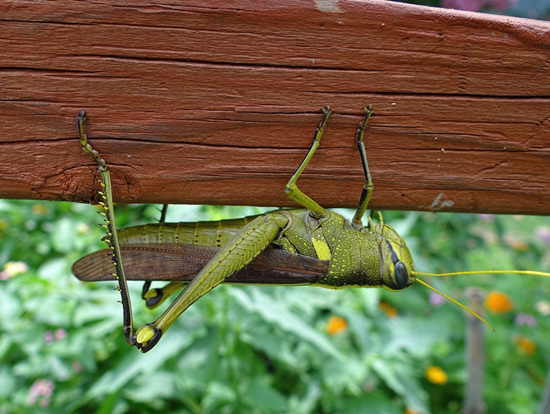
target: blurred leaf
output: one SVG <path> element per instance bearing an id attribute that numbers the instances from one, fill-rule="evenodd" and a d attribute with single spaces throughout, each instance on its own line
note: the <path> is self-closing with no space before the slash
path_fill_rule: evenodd
<path id="1" fill-rule="evenodd" d="M 110 414 L 116 412 L 115 409 L 115 403 L 119 396 L 119 393 L 117 389 L 117 392 L 113 392 L 109 394 L 107 394 L 106 398 L 103 399 L 99 408 L 95 413 L 96 414 Z"/>
<path id="2" fill-rule="evenodd" d="M 256 324 L 252 330 L 245 330 L 241 335 L 241 339 L 255 349 L 263 352 L 272 358 L 280 361 L 290 366 L 297 366 L 300 362 L 297 358 L 297 356 L 293 354 L 291 349 L 287 343 L 283 343 L 273 340 L 272 331 L 267 324 Z"/>
<path id="3" fill-rule="evenodd" d="M 73 236 L 77 233 L 76 228 L 75 221 L 68 218 L 62 218 L 54 223 L 52 231 L 52 240 L 54 249 L 59 252 L 64 253 L 70 252 L 74 247 L 74 243 L 75 237 Z"/>
<path id="4" fill-rule="evenodd" d="M 147 375 L 157 369 L 162 363 L 171 358 L 185 345 L 189 345 L 190 342 L 189 337 L 181 333 L 174 333 L 172 341 L 161 341 L 152 351 L 145 355 L 138 353 L 133 349 L 128 347 L 129 352 L 122 360 L 118 362 L 114 368 L 100 377 L 96 383 L 87 392 L 86 397 L 91 399 L 98 398 L 112 390 L 121 388 L 131 380 L 139 375 Z"/>
<path id="5" fill-rule="evenodd" d="M 427 404 L 428 398 L 427 394 L 419 385 L 417 381 L 412 374 L 410 367 L 395 359 L 391 360 L 377 359 L 372 363 L 372 367 L 391 389 L 397 393 L 405 397 L 406 407 L 424 412 L 429 412 Z"/>
<path id="6" fill-rule="evenodd" d="M 345 414 L 367 413 L 386 414 L 402 414 L 404 411 L 394 404 L 383 392 L 375 391 L 370 393 L 364 393 L 354 397 L 346 398 L 344 404 L 343 410 L 341 412 Z"/>
<path id="7" fill-rule="evenodd" d="M 164 398 L 170 398 L 175 390 L 173 373 L 164 371 L 153 371 L 146 375 L 138 376 L 132 384 L 132 387 L 127 387 L 124 392 L 125 396 L 131 400 L 145 402 L 143 403 L 152 402 Z"/>
<path id="8" fill-rule="evenodd" d="M 21 316 L 22 308 L 20 301 L 11 293 L 4 289 L 0 289 L 0 314 L 2 319 L 0 322 L 0 324 L 7 320 L 17 321 Z M 0 284 L 7 283 L 0 281 Z"/>
<path id="9" fill-rule="evenodd" d="M 47 261 L 38 268 L 38 275 L 45 280 L 56 281 L 60 279 L 60 275 L 65 274 L 67 269 L 67 261 L 63 258 L 58 258 Z"/>
<path id="10" fill-rule="evenodd" d="M 304 396 L 300 396 L 294 395 L 289 399 L 289 405 L 290 407 L 289 412 L 300 414 L 310 413 L 315 411 L 315 408 L 319 401 L 321 396 L 322 392 L 320 385 L 316 382 L 309 382 L 307 385 L 307 390 Z"/>
<path id="11" fill-rule="evenodd" d="M 15 380 L 12 373 L 10 373 L 6 367 L 0 367 L 0 397 L 8 397 L 14 391 L 16 384 Z"/>
<path id="12" fill-rule="evenodd" d="M 383 350 L 384 355 L 392 355 L 404 350 L 413 355 L 421 357 L 425 357 L 430 354 L 435 343 L 446 339 L 452 331 L 452 327 L 448 326 L 435 324 L 430 320 L 407 317 L 399 317 L 387 321 L 389 334 L 385 338 Z"/>
<path id="13" fill-rule="evenodd" d="M 281 412 L 288 412 L 287 404 L 284 396 L 267 384 L 256 381 L 254 382 L 248 383 L 245 392 L 246 398 L 250 404 L 264 412 L 276 413 Z"/>
<path id="14" fill-rule="evenodd" d="M 236 398 L 236 393 L 234 389 L 224 383 L 216 381 L 212 381 L 209 385 L 203 404 L 205 409 L 205 412 L 210 413 L 222 412 L 221 407 L 228 403 L 232 405 Z"/>
<path id="15" fill-rule="evenodd" d="M 291 333 L 302 340 L 309 342 L 317 348 L 338 359 L 344 359 L 344 357 L 330 342 L 326 337 L 310 327 L 310 326 L 283 307 L 279 306 L 268 296 L 262 293 L 257 289 L 251 289 L 251 296 L 248 297 L 244 295 L 244 290 L 233 289 L 231 293 L 233 297 L 240 301 L 242 306 L 246 307 L 250 312 L 258 312 L 266 322 L 271 322 L 283 330 Z"/>

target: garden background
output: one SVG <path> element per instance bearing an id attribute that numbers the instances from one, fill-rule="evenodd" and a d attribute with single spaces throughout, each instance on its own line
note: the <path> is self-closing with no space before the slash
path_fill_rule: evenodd
<path id="1" fill-rule="evenodd" d="M 104 247 L 97 209 L 88 205 L 27 201 L 0 201 L 0 413 L 38 412 L 155 413 L 287 413 L 459 413 L 463 407 L 465 374 L 465 316 L 462 310 L 419 285 L 398 293 L 374 289 L 332 291 L 309 287 L 219 287 L 195 304 L 177 321 L 154 350 L 145 356 L 126 346 L 121 327 L 121 307 L 112 282 L 82 284 L 70 275 L 70 265 L 84 254 Z M 466 288 L 476 286 L 486 294 L 486 314 L 496 332 L 485 331 L 486 348 L 484 396 L 489 412 L 536 413 L 550 362 L 550 280 L 531 276 L 495 276 L 483 275 L 428 280 L 438 288 L 464 303 Z M 384 218 L 406 239 L 419 270 L 435 272 L 500 268 L 550 271 L 550 217 L 385 212 Z M 506 13 L 536 18 L 548 18 L 549 2 L 450 0 L 443 5 L 470 10 Z M 217 220 L 267 211 L 253 207 L 171 206 L 167 221 Z M 158 206 L 116 206 L 119 227 L 153 221 L 159 218 Z M 160 311 L 150 312 L 138 301 L 141 285 L 131 282 L 138 325 L 153 320 Z"/>

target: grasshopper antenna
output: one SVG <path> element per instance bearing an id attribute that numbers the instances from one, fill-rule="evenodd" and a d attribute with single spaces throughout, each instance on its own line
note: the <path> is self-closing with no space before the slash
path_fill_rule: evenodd
<path id="1" fill-rule="evenodd" d="M 464 275 L 496 274 L 513 274 L 530 275 L 550 277 L 550 273 L 546 272 L 523 270 L 487 270 L 481 271 L 465 271 L 441 273 L 434 273 L 411 271 L 410 274 L 414 276 L 437 277 Z M 416 281 L 444 297 L 448 300 L 462 308 L 474 316 L 494 331 L 494 328 L 483 318 L 475 312 L 459 302 L 420 279 L 416 278 Z"/>
<path id="2" fill-rule="evenodd" d="M 478 319 L 494 332 L 494 329 L 486 320 L 474 311 L 466 306 L 462 304 L 453 298 L 446 294 L 420 279 L 417 278 L 416 281 L 431 290 L 437 293 L 456 305 L 460 307 L 471 314 Z"/>
<path id="3" fill-rule="evenodd" d="M 462 271 L 458 272 L 436 273 L 431 273 L 414 271 L 410 272 L 412 274 L 416 276 L 437 277 L 446 276 L 469 275 L 495 274 L 515 274 L 530 275 L 550 277 L 550 273 L 546 272 L 523 270 L 478 270 L 476 271 Z"/>

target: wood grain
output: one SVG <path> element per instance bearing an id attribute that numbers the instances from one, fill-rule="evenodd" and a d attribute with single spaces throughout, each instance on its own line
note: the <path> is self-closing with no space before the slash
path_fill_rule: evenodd
<path id="1" fill-rule="evenodd" d="M 356 206 L 364 180 L 353 137 L 364 105 L 371 103 L 375 111 L 365 138 L 375 188 L 370 207 L 388 209 L 544 214 L 550 213 L 550 23 L 538 21 L 429 8 L 382 1 L 184 1 L 109 1 L 85 2 L 60 0 L 53 2 L 13 1 L 0 3 L 0 198 L 90 201 L 97 190 L 92 161 L 80 150 L 73 115 L 85 108 L 91 120 L 85 127 L 91 142 L 111 165 L 116 203 L 186 203 L 291 206 L 282 189 L 305 154 L 320 116 L 319 109 L 329 103 L 334 111 L 317 155 L 297 184 L 324 207 Z"/>

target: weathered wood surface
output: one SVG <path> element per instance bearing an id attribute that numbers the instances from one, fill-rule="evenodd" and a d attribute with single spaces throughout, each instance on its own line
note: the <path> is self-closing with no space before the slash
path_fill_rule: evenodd
<path id="1" fill-rule="evenodd" d="M 372 103 L 376 111 L 367 133 L 367 150 L 375 186 L 372 208 L 546 214 L 550 213 L 550 23 L 413 6 L 382 1 L 181 1 L 107 1 L 87 2 L 60 0 L 54 2 L 6 1 L 0 4 L 0 198 L 89 201 L 97 189 L 90 158 L 80 150 L 73 116 L 82 108 L 89 114 L 88 137 L 112 166 L 116 203 L 193 203 L 292 206 L 281 189 L 304 155 L 320 117 L 318 109 L 329 103 L 335 110 L 318 153 L 299 182 L 301 188 L 324 206 L 355 206 L 364 180 L 353 137 L 364 104 Z"/>

